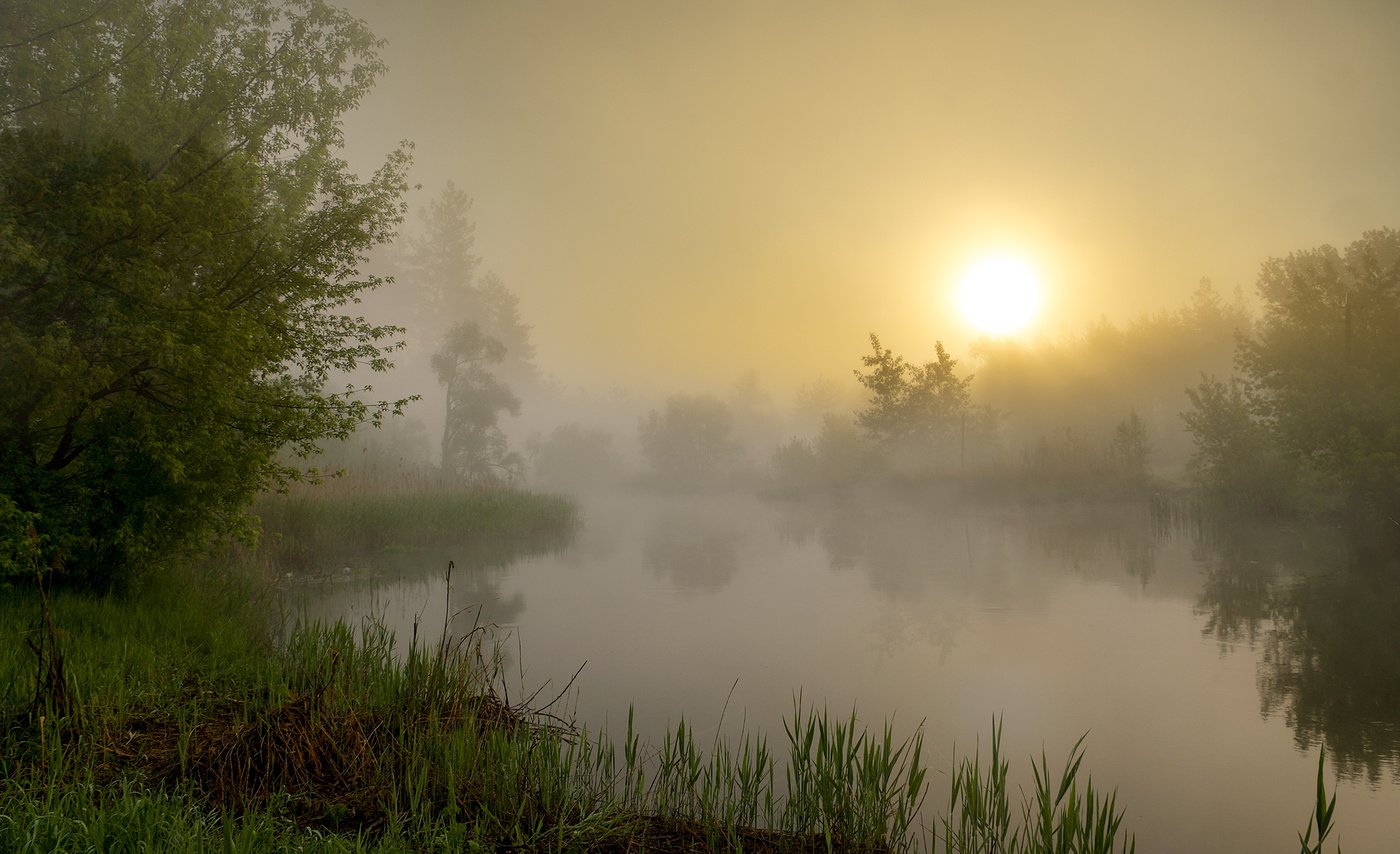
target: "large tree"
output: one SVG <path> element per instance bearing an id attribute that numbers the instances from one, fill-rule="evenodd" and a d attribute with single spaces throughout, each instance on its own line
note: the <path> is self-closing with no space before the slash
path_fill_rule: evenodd
<path id="1" fill-rule="evenodd" d="M 521 319 L 518 298 L 494 272 L 480 273 L 481 257 L 474 252 L 476 225 L 471 215 L 472 198 L 450 181 L 439 196 L 429 201 L 422 214 L 423 233 L 410 241 L 401 282 L 413 297 L 413 332 L 441 345 L 459 323 L 474 323 L 483 334 L 503 344 L 504 353 L 493 370 L 508 383 L 518 387 L 535 383 L 538 372 L 534 362 L 535 349 L 530 339 L 530 326 Z"/>
<path id="2" fill-rule="evenodd" d="M 338 157 L 341 115 L 356 104 L 380 71 L 375 38 L 359 21 L 318 0 L 12 0 L 0 10 L 0 421 L 0 536 L 14 555 L 17 537 L 37 546 L 42 563 L 92 581 L 110 581 L 146 560 L 241 525 L 246 502 L 257 489 L 303 475 L 301 468 L 278 458 L 282 449 L 309 455 L 322 437 L 341 436 L 392 407 L 364 399 L 365 389 L 330 390 L 332 377 L 364 365 L 383 371 L 397 331 L 346 312 L 361 292 L 381 282 L 358 272 L 368 248 L 391 237 L 401 218 L 407 155 L 396 151 L 370 180 L 359 180 Z"/>
<path id="3" fill-rule="evenodd" d="M 441 446 L 442 470 L 454 479 L 477 485 L 513 483 L 523 476 L 523 457 L 511 451 L 499 424 L 500 413 L 518 414 L 520 401 L 507 385 L 496 376 L 495 368 L 506 356 L 506 346 L 485 333 L 474 323 L 462 322 L 453 327 L 432 359 L 432 366 L 446 393 L 445 420 Z"/>
<path id="4" fill-rule="evenodd" d="M 1282 495 L 1282 484 L 1291 477 L 1300 497 L 1315 509 L 1346 512 L 1353 520 L 1374 530 L 1394 532 L 1400 524 L 1400 232 L 1388 229 L 1368 232 L 1342 252 L 1328 245 L 1265 262 L 1256 287 L 1264 309 L 1251 337 L 1241 339 L 1237 355 L 1243 382 L 1227 392 L 1224 384 L 1209 379 L 1191 394 L 1195 409 L 1185 415 L 1199 446 L 1198 465 L 1205 482 L 1222 487 L 1229 497 L 1241 497 L 1231 482 L 1268 483 L 1270 495 Z"/>

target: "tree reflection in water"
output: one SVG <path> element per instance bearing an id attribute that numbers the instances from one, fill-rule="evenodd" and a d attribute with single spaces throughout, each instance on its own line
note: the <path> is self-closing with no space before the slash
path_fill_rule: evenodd
<path id="1" fill-rule="evenodd" d="M 1198 605 L 1206 620 L 1203 632 L 1225 644 L 1247 643 L 1262 650 L 1257 679 L 1262 715 L 1283 715 L 1300 750 L 1314 752 L 1323 742 L 1340 775 L 1378 785 L 1385 775 L 1400 782 L 1400 612 L 1400 577 L 1359 558 L 1331 532 L 1263 531 L 1243 526 L 1203 537 L 1202 558 L 1208 570 Z"/>
<path id="2" fill-rule="evenodd" d="M 699 592 L 717 592 L 731 583 L 738 571 L 739 562 L 736 542 L 742 538 L 740 526 L 733 519 L 693 512 L 661 512 L 653 516 L 647 529 L 643 545 L 644 561 L 655 576 L 668 581 L 681 589 Z"/>

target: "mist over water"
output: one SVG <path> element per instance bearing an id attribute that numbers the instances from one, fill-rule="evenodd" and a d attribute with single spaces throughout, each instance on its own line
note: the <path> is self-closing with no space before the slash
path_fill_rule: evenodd
<path id="1" fill-rule="evenodd" d="M 685 718 L 701 739 L 764 732 L 781 759 L 785 715 L 808 706 L 927 737 L 931 820 L 948 795 L 950 770 L 1004 722 L 1005 755 L 1064 757 L 1083 735 L 1097 791 L 1113 791 L 1144 851 L 1282 851 L 1309 819 L 1316 767 L 1338 794 L 1337 837 L 1347 850 L 1400 850 L 1400 229 L 1399 5 L 1381 2 L 965 4 L 343 1 L 20 0 L 0 7 L 0 587 L 16 591 L 37 579 L 48 637 L 28 717 L 70 703 L 45 585 L 138 594 L 148 568 L 181 565 L 202 585 L 201 547 L 269 573 L 296 618 L 383 622 L 402 651 L 441 640 L 495 639 L 508 701 L 619 736 L 630 716 L 653 742 Z M 478 832 L 448 774 L 440 811 L 409 810 L 420 829 Z M 373 814 L 326 801 L 326 828 L 394 828 L 401 802 L 388 795 Z M 627 840 L 650 843 L 652 804 L 638 793 L 619 817 Z M 329 693 L 263 690 L 296 716 Z M 179 713 L 179 766 L 204 717 Z M 39 746 L 66 724 L 51 710 L 37 715 Z M 382 768 L 384 793 L 415 778 Z M 131 728 L 89 719 L 103 739 Z M 53 810 L 33 799 L 35 828 Z"/>
<path id="2" fill-rule="evenodd" d="M 657 740 L 683 717 L 704 736 L 759 729 L 778 742 L 795 698 L 907 733 L 922 723 L 932 748 L 969 754 L 1003 717 L 1007 756 L 1063 756 L 1083 733 L 1096 786 L 1115 788 L 1143 850 L 1241 851 L 1286 849 L 1308 816 L 1318 750 L 1325 743 L 1343 847 L 1379 851 L 1400 845 L 1400 667 L 1393 537 L 1369 558 L 1352 535 L 1388 537 L 1399 508 L 1392 467 L 1394 298 L 1396 235 L 1396 175 L 1388 165 L 1400 128 L 1379 87 L 1396 76 L 1395 11 L 1364 3 L 1327 11 L 1286 4 L 1266 14 L 1204 3 L 1157 11 L 1116 5 L 949 10 L 795 6 L 491 5 L 357 0 L 349 7 L 388 40 L 383 84 L 346 121 L 348 158 L 367 163 L 412 136 L 418 181 L 401 236 L 369 258 L 369 269 L 395 280 L 364 299 L 371 317 L 406 328 L 394 371 L 373 381 L 384 397 L 422 396 L 381 433 L 359 432 L 324 456 L 370 494 L 525 487 L 575 496 L 582 521 L 572 541 L 483 548 L 488 536 L 314 556 L 294 576 L 289 599 L 313 618 L 383 619 L 407 643 L 498 626 L 511 696 L 559 700 L 578 724 L 619 733 L 633 707 L 641 734 Z M 992 258 L 1025 281 L 983 281 L 972 312 L 957 305 L 958 282 Z M 953 756 L 934 752 L 930 816 L 943 804 Z M 1275 401 L 1290 400 L 1295 424 L 1279 429 Z M 1267 384 L 1299 367 L 1303 390 Z M 1288 281 L 1305 281 L 1308 300 L 1291 299 Z"/>
<path id="3" fill-rule="evenodd" d="M 1336 770 L 1342 845 L 1351 850 L 1386 850 L 1400 843 L 1400 735 L 1391 658 L 1378 640 L 1394 630 L 1398 583 L 1350 565 L 1329 533 L 1264 527 L 1212 532 L 1137 503 L 993 504 L 936 498 L 891 500 L 857 492 L 811 501 L 768 501 L 732 494 L 668 495 L 632 489 L 581 496 L 582 526 L 570 544 L 511 563 L 455 567 L 451 595 L 451 630 L 459 635 L 484 622 L 501 627 L 511 690 L 553 699 L 587 663 L 560 704 L 581 725 L 621 733 L 632 706 L 642 735 L 658 740 L 684 716 L 706 742 L 715 732 L 762 731 L 778 741 L 795 697 L 875 726 L 892 717 L 898 734 L 922 723 L 930 740 L 931 814 L 944 803 L 953 747 L 965 756 L 989 736 L 992 715 L 1002 716 L 1014 774 L 1043 749 L 1055 763 L 1085 731 L 1094 784 L 1116 788 L 1142 850 L 1223 852 L 1285 848 L 1308 813 L 1317 746 L 1325 738 Z M 384 619 L 406 644 L 418 622 L 421 636 L 436 639 L 447 607 L 443 555 L 422 555 L 418 563 L 365 556 L 353 577 L 293 588 L 290 599 L 311 618 Z"/>

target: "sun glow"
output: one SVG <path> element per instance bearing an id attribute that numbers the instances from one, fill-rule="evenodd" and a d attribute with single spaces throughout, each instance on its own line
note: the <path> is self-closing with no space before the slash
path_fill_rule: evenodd
<path id="1" fill-rule="evenodd" d="M 1041 283 L 1034 270 L 1022 260 L 1010 255 L 997 255 L 982 258 L 971 265 L 960 279 L 957 291 L 957 305 L 965 320 L 980 332 L 997 337 L 1013 334 L 1023 328 L 1038 314 L 1042 299 Z"/>

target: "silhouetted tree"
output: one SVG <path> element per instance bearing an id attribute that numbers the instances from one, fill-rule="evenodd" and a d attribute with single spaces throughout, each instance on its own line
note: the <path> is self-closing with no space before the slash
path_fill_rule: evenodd
<path id="1" fill-rule="evenodd" d="M 1126 482 L 1144 483 L 1148 475 L 1148 463 L 1151 453 L 1151 447 L 1146 424 L 1136 410 L 1132 410 L 1128 417 L 1119 422 L 1114 431 L 1109 450 L 1109 459 L 1110 467 L 1116 476 Z"/>
<path id="2" fill-rule="evenodd" d="M 1189 469 L 1196 483 L 1217 500 L 1229 503 L 1234 509 L 1250 512 L 1279 512 L 1289 507 L 1292 473 L 1291 468 L 1281 456 L 1266 425 L 1256 417 L 1257 402 L 1247 386 L 1237 379 L 1226 382 L 1203 374 L 1200 384 L 1186 391 L 1191 408 L 1181 414 L 1196 443 L 1196 450 L 1189 463 Z"/>
<path id="3" fill-rule="evenodd" d="M 683 483 L 713 482 L 731 477 L 736 473 L 741 457 L 741 449 L 733 434 L 733 416 L 728 406 L 716 398 L 705 395 L 674 395 L 667 400 L 663 409 L 650 411 L 639 423 L 639 437 L 643 455 L 655 472 L 672 481 Z"/>
<path id="4" fill-rule="evenodd" d="M 1341 253 L 1329 245 L 1266 262 L 1257 283 L 1264 310 L 1253 337 L 1242 338 L 1237 354 L 1244 382 L 1230 387 L 1209 379 L 1191 393 L 1194 410 L 1184 415 L 1200 447 L 1197 462 L 1205 480 L 1236 496 L 1244 490 L 1280 493 L 1278 480 L 1293 482 L 1311 510 L 1344 512 L 1359 525 L 1373 531 L 1400 529 L 1400 232 L 1388 229 L 1368 232 Z M 1241 475 L 1251 464 L 1257 468 L 1245 479 Z"/>
<path id="5" fill-rule="evenodd" d="M 483 334 L 501 343 L 505 352 L 493 370 L 513 388 L 536 381 L 537 377 L 529 326 L 522 321 L 518 299 L 494 273 L 479 274 L 482 259 L 474 253 L 476 225 L 471 216 L 472 198 L 450 181 L 439 196 L 428 203 L 422 217 L 424 233 L 410 241 L 403 278 L 414 297 L 413 332 L 440 343 L 454 326 L 465 321 L 476 325 Z"/>
<path id="6" fill-rule="evenodd" d="M 523 461 L 518 454 L 510 451 L 498 423 L 501 412 L 518 413 L 519 401 L 510 388 L 498 379 L 491 369 L 505 357 L 505 345 L 483 333 L 475 324 L 463 322 L 453 327 L 432 359 L 432 366 L 446 392 L 446 409 L 441 448 L 443 472 L 467 482 L 480 485 L 518 480 L 523 471 Z"/>
<path id="7" fill-rule="evenodd" d="M 552 486 L 582 488 L 602 485 L 620 480 L 623 467 L 621 456 L 615 446 L 613 434 L 605 430 L 589 428 L 576 423 L 558 426 L 546 438 L 533 438 L 528 447 L 534 477 L 542 483 Z"/>
<path id="8" fill-rule="evenodd" d="M 956 462 L 971 409 L 970 377 L 958 377 L 955 371 L 957 363 L 948 353 L 941 342 L 935 342 L 936 359 L 921 366 L 911 364 L 881 345 L 879 338 L 873 333 L 869 336 L 874 353 L 861 358 L 867 372 L 855 371 L 856 378 L 870 393 L 867 407 L 856 414 L 856 423 L 870 439 L 887 451 L 908 460 L 926 462 L 938 457 Z"/>
<path id="9" fill-rule="evenodd" d="M 1257 415 L 1268 425 L 1284 456 L 1297 464 L 1315 498 L 1343 505 L 1354 518 L 1378 525 L 1400 526 L 1400 232 L 1388 229 L 1368 232 L 1340 253 L 1329 245 L 1265 263 L 1257 287 L 1265 308 L 1255 337 L 1241 342 L 1240 365 L 1259 390 Z"/>

